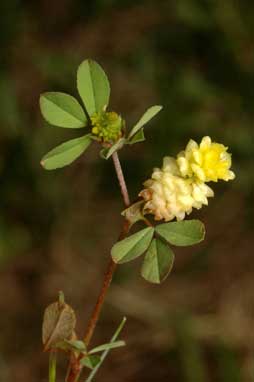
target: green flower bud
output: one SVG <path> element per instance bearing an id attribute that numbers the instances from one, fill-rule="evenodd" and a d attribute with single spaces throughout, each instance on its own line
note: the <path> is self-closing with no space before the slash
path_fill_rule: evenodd
<path id="1" fill-rule="evenodd" d="M 114 112 L 106 112 L 102 111 L 104 112 L 97 113 L 91 117 L 92 127 L 92 134 L 98 138 L 102 142 L 113 144 L 122 136 L 123 122 L 121 116 Z"/>

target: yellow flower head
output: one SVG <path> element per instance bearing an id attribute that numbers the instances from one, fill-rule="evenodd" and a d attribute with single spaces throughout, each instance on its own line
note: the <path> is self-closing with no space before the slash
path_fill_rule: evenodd
<path id="1" fill-rule="evenodd" d="M 187 179 L 182 177 L 178 168 L 176 160 L 170 157 L 165 157 L 163 161 L 163 165 L 161 169 L 157 168 L 154 169 L 151 178 L 144 183 L 145 189 L 141 191 L 139 195 L 145 199 L 144 212 L 153 214 L 156 220 L 164 219 L 165 221 L 169 221 L 175 218 L 178 220 L 184 220 L 186 213 L 187 215 L 192 212 L 192 208 L 201 208 L 203 204 L 207 205 L 208 201 L 207 198 L 213 196 L 213 192 L 212 189 L 202 182 L 194 182 L 192 178 Z"/>
<path id="2" fill-rule="evenodd" d="M 210 137 L 206 136 L 201 141 L 199 146 L 194 140 L 190 140 L 186 147 L 185 151 L 180 152 L 177 157 L 177 162 L 180 172 L 183 177 L 195 177 L 198 181 L 205 182 L 213 181 L 216 182 L 221 179 L 227 181 L 235 178 L 234 172 L 230 170 L 231 164 L 231 155 L 227 151 L 228 148 L 221 144 L 212 142 Z"/>

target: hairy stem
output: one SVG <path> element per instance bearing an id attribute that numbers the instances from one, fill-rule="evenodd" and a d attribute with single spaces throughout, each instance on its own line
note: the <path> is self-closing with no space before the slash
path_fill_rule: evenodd
<path id="1" fill-rule="evenodd" d="M 90 318 L 84 338 L 84 341 L 88 347 L 91 340 L 99 318 L 103 304 L 105 300 L 106 294 L 110 286 L 114 272 L 116 268 L 117 264 L 110 258 L 110 260 L 104 277 L 102 286 L 98 297 Z M 119 158 L 116 151 L 112 156 L 113 161 L 116 173 L 119 183 L 124 203 L 127 208 L 130 204 L 130 201 L 128 191 Z M 73 367 L 71 367 L 66 379 L 67 382 L 74 382 L 78 381 L 81 370 L 78 364 L 74 363 Z M 131 224 L 128 220 L 125 220 L 123 226 L 122 230 L 119 236 L 118 240 L 124 239 L 127 235 L 129 231 Z M 77 361 L 79 362 L 79 358 Z"/>

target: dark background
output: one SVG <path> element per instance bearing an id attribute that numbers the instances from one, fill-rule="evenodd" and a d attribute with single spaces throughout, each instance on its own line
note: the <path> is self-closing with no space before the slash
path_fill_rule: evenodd
<path id="1" fill-rule="evenodd" d="M 78 313 L 78 332 L 82 335 L 100 286 L 111 248 L 118 235 L 123 207 L 111 160 L 103 161 L 98 158 L 98 150 L 93 146 L 83 157 L 68 168 L 50 172 L 44 171 L 39 164 L 41 157 L 59 142 L 77 136 L 79 132 L 49 127 L 42 119 L 38 104 L 39 94 L 44 91 L 63 91 L 77 96 L 75 81 L 77 65 L 88 57 L 98 61 L 107 72 L 111 82 L 112 94 L 110 108 L 122 114 L 130 128 L 148 106 L 161 103 L 165 108 L 146 129 L 147 142 L 121 150 L 120 154 L 132 200 L 136 199 L 144 181 L 151 173 L 153 166 L 160 166 L 163 155 L 174 155 L 184 147 L 190 137 L 199 140 L 206 134 L 228 146 L 233 154 L 233 168 L 237 176 L 234 182 L 213 185 L 216 195 L 200 212 L 191 214 L 205 221 L 207 231 L 206 240 L 200 245 L 186 249 L 177 248 L 175 266 L 169 278 L 160 286 L 149 285 L 139 276 L 140 260 L 118 268 L 93 343 L 107 342 L 124 315 L 129 318 L 122 336 L 127 342 L 126 348 L 112 351 L 97 377 L 97 381 L 152 382 L 180 381 L 189 382 L 254 382 L 254 260 L 253 256 L 254 140 L 254 2 L 245 0 L 185 0 L 173 1 L 95 0 L 91 1 L 55 0 L 22 1 L 18 0 L 1 0 L 0 7 L 0 278 L 0 380 L 6 382 L 31 382 L 47 380 L 47 354 L 42 354 L 41 325 L 44 308 L 55 299 L 60 288 L 65 292 L 66 299 Z M 61 357 L 59 379 L 66 367 L 65 362 Z"/>

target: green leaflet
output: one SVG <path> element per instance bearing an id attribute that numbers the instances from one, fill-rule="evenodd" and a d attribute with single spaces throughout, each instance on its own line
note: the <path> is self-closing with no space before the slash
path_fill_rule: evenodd
<path id="1" fill-rule="evenodd" d="M 141 255 L 145 252 L 149 245 L 152 239 L 154 231 L 154 228 L 148 227 L 116 243 L 113 247 L 111 251 L 111 255 L 113 259 L 116 263 L 124 263 L 134 259 Z"/>
<path id="2" fill-rule="evenodd" d="M 205 230 L 204 226 L 202 222 L 198 220 L 183 220 L 185 221 L 173 222 L 167 223 L 156 226 L 155 231 L 168 242 L 174 245 L 179 246 L 187 246 L 199 243 L 204 239 L 205 234 Z"/>
<path id="3" fill-rule="evenodd" d="M 71 163 L 76 159 L 87 149 L 90 144 L 92 140 L 91 141 L 90 133 L 86 135 L 81 137 L 70 140 L 56 147 L 48 153 L 42 158 L 41 164 L 45 169 L 50 170 L 58 168 L 63 167 Z"/>
<path id="4" fill-rule="evenodd" d="M 87 355 L 81 359 L 80 362 L 81 365 L 90 369 L 94 369 L 100 362 L 101 361 L 101 357 L 97 355 L 90 355 L 92 356 Z"/>
<path id="5" fill-rule="evenodd" d="M 107 349 L 102 353 L 100 361 L 94 368 L 89 375 L 85 382 L 91 382 L 99 369 L 101 365 L 105 359 L 108 354 L 110 350 L 111 349 Z M 110 341 L 110 343 L 111 343 L 115 342 L 123 328 L 126 322 L 126 317 L 124 317 L 115 332 Z"/>
<path id="6" fill-rule="evenodd" d="M 67 94 L 59 92 L 45 92 L 40 97 L 40 106 L 42 114 L 46 121 L 51 124 L 57 126 L 67 128 L 81 128 L 87 125 L 87 119 L 84 111 L 81 106 L 75 98 Z"/>
<path id="7" fill-rule="evenodd" d="M 108 105 L 110 93 L 110 87 L 108 79 L 105 73 L 99 64 L 94 61 L 90 60 L 84 60 L 80 65 L 77 72 L 77 85 L 79 93 L 84 103 L 85 107 L 87 111 L 90 116 L 103 110 Z"/>
<path id="8" fill-rule="evenodd" d="M 156 105 L 151 107 L 143 114 L 143 115 L 133 128 L 129 134 L 128 138 L 129 140 L 150 120 L 162 109 L 162 106 L 158 105 Z"/>
<path id="9" fill-rule="evenodd" d="M 144 131 L 144 130 L 142 127 L 139 131 L 128 140 L 125 142 L 130 145 L 141 142 L 145 140 Z"/>
<path id="10" fill-rule="evenodd" d="M 89 351 L 89 354 L 91 354 L 99 352 L 106 350 L 109 350 L 117 348 L 124 346 L 125 346 L 125 342 L 120 340 L 119 341 L 111 342 L 104 344 L 98 346 Z"/>
<path id="11" fill-rule="evenodd" d="M 142 265 L 141 273 L 144 278 L 148 281 L 152 283 L 156 283 L 158 284 L 165 280 L 172 268 L 174 260 L 174 254 L 170 247 L 161 240 L 159 239 L 153 239 L 148 249 Z"/>

